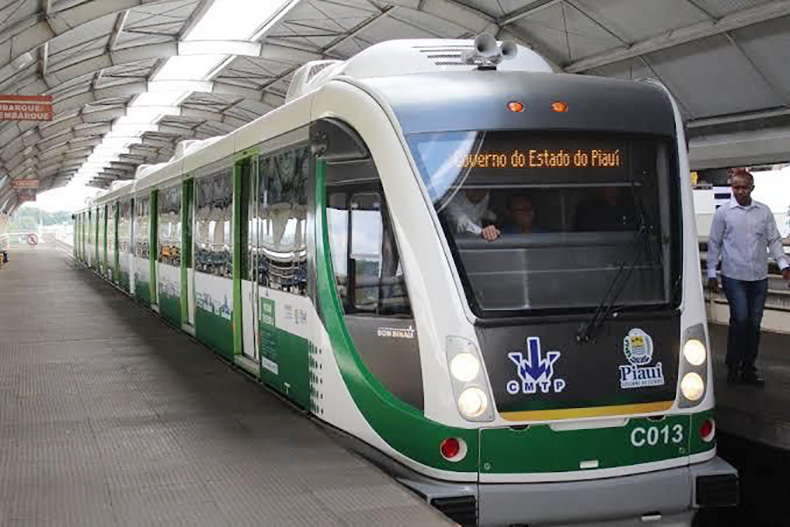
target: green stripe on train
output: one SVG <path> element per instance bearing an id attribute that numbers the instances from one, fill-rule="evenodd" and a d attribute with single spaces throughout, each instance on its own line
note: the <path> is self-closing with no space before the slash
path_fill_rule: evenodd
<path id="1" fill-rule="evenodd" d="M 198 307 L 195 308 L 195 324 L 196 338 L 227 359 L 233 361 L 234 354 L 233 347 L 233 337 L 231 321 L 225 318 Z"/>
<path id="2" fill-rule="evenodd" d="M 181 323 L 181 300 L 180 296 L 176 297 L 164 294 L 160 292 L 159 301 L 159 305 L 160 315 L 177 327 L 180 327 Z"/>
<path id="3" fill-rule="evenodd" d="M 119 284 L 125 292 L 130 292 L 130 273 L 122 270 L 121 269 L 119 277 Z"/>
<path id="4" fill-rule="evenodd" d="M 317 275 L 318 297 L 323 318 L 342 377 L 355 403 L 366 420 L 388 445 L 400 453 L 422 464 L 444 470 L 456 472 L 477 472 L 478 432 L 477 428 L 465 429 L 446 426 L 426 418 L 421 412 L 392 395 L 366 368 L 359 357 L 345 323 L 341 304 L 337 295 L 329 248 L 325 202 L 325 163 L 318 160 L 316 170 L 316 228 Z M 461 437 L 467 444 L 470 454 L 458 462 L 450 462 L 441 457 L 439 447 L 442 440 L 449 437 Z"/>
<path id="5" fill-rule="evenodd" d="M 481 430 L 481 455 L 482 473 L 491 474 L 545 473 L 577 471 L 587 468 L 606 469 L 687 457 L 689 453 L 690 440 L 696 431 L 690 427 L 690 415 L 675 415 L 656 421 L 645 418 L 631 419 L 623 426 L 595 429 L 555 431 L 548 425 L 534 425 L 523 429 L 499 428 Z"/>
<path id="6" fill-rule="evenodd" d="M 135 296 L 137 301 L 147 306 L 151 304 L 150 287 L 149 282 L 137 279 L 135 281 Z"/>
<path id="7" fill-rule="evenodd" d="M 303 408 L 309 409 L 311 400 L 311 388 L 309 366 L 309 340 L 280 329 L 276 329 L 271 337 L 277 350 L 276 362 L 278 370 L 276 374 L 262 365 L 260 369 L 260 376 L 263 381 L 283 394 Z"/>

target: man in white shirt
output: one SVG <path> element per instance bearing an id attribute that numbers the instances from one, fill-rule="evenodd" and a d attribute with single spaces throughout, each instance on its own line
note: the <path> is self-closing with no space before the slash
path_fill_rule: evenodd
<path id="1" fill-rule="evenodd" d="M 782 240 L 772 213 L 766 205 L 752 200 L 750 196 L 754 188 L 754 177 L 744 169 L 738 169 L 733 172 L 731 183 L 733 197 L 730 202 L 716 210 L 711 228 L 708 245 L 708 284 L 711 292 L 719 292 L 716 271 L 720 255 L 722 262 L 722 284 L 730 309 L 730 318 L 726 361 L 728 368 L 728 383 L 742 382 L 746 384 L 763 385 L 764 381 L 755 367 L 760 335 L 760 326 L 767 293 L 767 254 L 769 250 L 780 268 L 784 279 L 790 282 L 790 264 L 783 251 Z"/>
<path id="2" fill-rule="evenodd" d="M 484 226 L 484 221 L 492 222 L 496 219 L 496 215 L 488 209 L 490 194 L 484 189 L 477 189 L 473 188 L 459 191 L 450 202 L 447 207 L 448 216 L 454 228 L 457 233 L 470 233 L 477 236 L 481 236 L 488 241 L 494 241 L 501 235 L 501 231 L 494 225 Z"/>

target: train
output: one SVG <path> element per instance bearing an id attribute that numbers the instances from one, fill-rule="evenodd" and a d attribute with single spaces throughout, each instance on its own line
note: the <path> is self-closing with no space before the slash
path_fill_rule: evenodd
<path id="1" fill-rule="evenodd" d="M 460 525 L 496 526 L 614 524 L 688 525 L 700 508 L 731 506 L 737 502 L 738 471 L 716 455 L 713 382 L 684 126 L 673 96 L 659 83 L 563 74 L 532 50 L 483 35 L 473 40 L 396 40 L 373 45 L 348 60 L 309 62 L 295 72 L 283 105 L 228 135 L 181 147 L 169 162 L 141 168 L 133 181 L 97 197 L 75 215 L 75 257 L 117 287 L 305 411 Z"/>

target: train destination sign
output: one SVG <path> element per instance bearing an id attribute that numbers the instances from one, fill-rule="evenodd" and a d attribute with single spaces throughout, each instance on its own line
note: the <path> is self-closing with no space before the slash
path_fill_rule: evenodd
<path id="1" fill-rule="evenodd" d="M 591 148 L 556 149 L 528 149 L 496 150 L 456 156 L 455 163 L 458 168 L 477 168 L 514 169 L 529 168 L 533 169 L 572 168 L 621 168 L 624 164 L 624 156 L 621 149 Z"/>
<path id="2" fill-rule="evenodd" d="M 32 96 L 9 94 L 0 94 L 0 121 L 51 121 L 53 117 L 52 95 Z"/>

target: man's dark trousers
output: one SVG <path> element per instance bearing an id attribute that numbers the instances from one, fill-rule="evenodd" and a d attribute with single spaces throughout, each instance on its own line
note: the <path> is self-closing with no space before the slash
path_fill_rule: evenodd
<path id="1" fill-rule="evenodd" d="M 729 304 L 730 316 L 726 361 L 729 368 L 737 371 L 748 372 L 755 372 L 755 363 L 758 351 L 760 336 L 760 326 L 767 294 L 768 280 L 748 281 L 739 280 L 722 276 L 722 286 Z"/>

